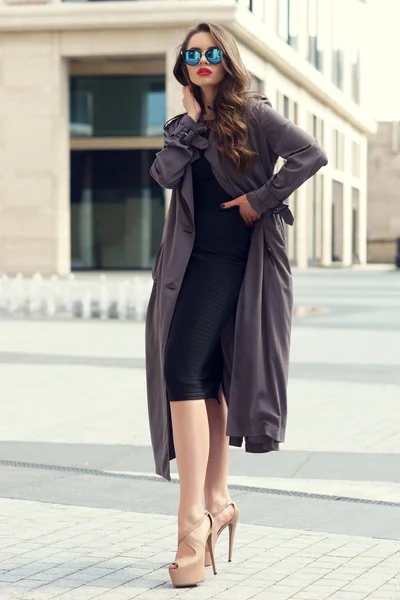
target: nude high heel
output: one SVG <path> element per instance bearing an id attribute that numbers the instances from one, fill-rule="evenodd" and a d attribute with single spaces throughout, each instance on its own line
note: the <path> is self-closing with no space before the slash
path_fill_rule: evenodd
<path id="1" fill-rule="evenodd" d="M 172 583 L 175 587 L 189 587 L 197 585 L 205 580 L 205 556 L 207 547 L 214 574 L 216 574 L 216 568 L 214 556 L 215 539 L 216 533 L 212 515 L 206 510 L 204 516 L 192 527 L 179 537 L 178 546 L 183 542 L 194 551 L 193 556 L 184 557 L 183 559 L 178 559 L 170 565 L 169 572 Z M 205 544 L 191 535 L 204 521 L 205 519 L 209 519 L 210 525 Z"/>
<path id="2" fill-rule="evenodd" d="M 229 506 L 233 506 L 234 512 L 230 520 L 219 529 L 215 536 L 215 543 L 222 532 L 225 528 L 229 527 L 229 541 L 228 562 L 232 561 L 233 550 L 235 533 L 238 520 L 239 516 L 239 510 L 235 502 L 229 499 L 218 511 L 213 514 L 214 518 L 218 516 Z M 205 566 L 207 567 L 212 564 L 212 559 L 210 553 L 206 551 L 205 556 Z M 213 549 L 215 550 L 215 544 Z"/>

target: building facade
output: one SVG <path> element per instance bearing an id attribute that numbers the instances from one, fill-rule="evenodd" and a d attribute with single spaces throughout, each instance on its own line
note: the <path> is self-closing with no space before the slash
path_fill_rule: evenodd
<path id="1" fill-rule="evenodd" d="M 367 134 L 374 130 L 374 123 L 364 108 L 360 48 L 357 33 L 362 27 L 364 1 L 354 0 L 130 0 L 122 2 L 61 2 L 57 0 L 0 0 L 0 149 L 0 272 L 68 274 L 71 269 L 149 269 L 159 243 L 169 199 L 148 174 L 154 155 L 163 145 L 163 122 L 182 111 L 181 89 L 171 74 L 177 48 L 187 28 L 205 19 L 227 27 L 237 40 L 244 61 L 253 78 L 253 88 L 266 93 L 276 109 L 314 135 L 327 149 L 330 163 L 289 199 L 296 221 L 294 228 L 288 228 L 288 245 L 292 262 L 302 268 L 315 264 L 328 266 L 335 262 L 347 265 L 366 262 L 367 218 Z"/>
<path id="2" fill-rule="evenodd" d="M 389 263 L 394 264 L 398 252 L 397 241 L 400 237 L 400 122 L 379 122 L 377 134 L 369 138 L 368 151 L 368 262 L 379 263 Z"/>

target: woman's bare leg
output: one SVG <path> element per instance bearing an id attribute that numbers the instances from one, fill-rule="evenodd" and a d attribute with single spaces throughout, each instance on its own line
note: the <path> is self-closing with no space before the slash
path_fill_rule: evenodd
<path id="1" fill-rule="evenodd" d="M 207 509 L 210 513 L 214 513 L 222 507 L 229 497 L 228 484 L 229 437 L 226 434 L 228 409 L 227 408 L 226 399 L 220 390 L 220 404 L 214 399 L 207 399 L 206 404 L 210 437 L 210 448 L 207 467 L 204 489 L 205 503 Z M 233 507 L 228 507 L 219 517 L 220 523 L 217 523 L 217 528 L 229 520 L 233 513 Z"/>
<path id="2" fill-rule="evenodd" d="M 178 514 L 178 531 L 180 535 L 201 518 L 204 513 L 202 499 L 208 460 L 210 439 L 209 432 L 209 425 L 206 407 L 204 400 L 190 400 L 186 401 L 174 401 L 170 402 L 174 442 L 180 483 L 180 498 Z M 192 550 L 182 543 L 179 548 L 176 558 L 193 555 Z M 209 528 L 209 522 L 207 518 L 204 523 L 193 535 L 205 537 Z"/>

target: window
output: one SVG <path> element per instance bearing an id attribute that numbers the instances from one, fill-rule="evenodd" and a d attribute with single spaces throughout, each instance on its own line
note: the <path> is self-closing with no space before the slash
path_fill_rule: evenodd
<path id="1" fill-rule="evenodd" d="M 251 91 L 262 93 L 263 93 L 263 81 L 251 73 L 250 72 L 251 79 L 251 83 L 250 87 Z"/>
<path id="2" fill-rule="evenodd" d="M 134 76 L 74 76 L 70 78 L 70 129 L 71 137 L 110 137 L 133 136 L 163 136 L 163 126 L 166 120 L 165 107 L 165 79 L 164 75 Z"/>
<path id="3" fill-rule="evenodd" d="M 333 166 L 337 169 L 343 171 L 344 169 L 344 149 L 345 137 L 343 133 L 337 130 L 333 130 L 333 152 L 334 162 Z"/>
<path id="4" fill-rule="evenodd" d="M 323 45 L 326 37 L 325 32 L 325 24 L 327 19 L 326 0 L 308 0 L 307 9 L 308 7 L 308 59 L 318 70 L 323 71 Z"/>
<path id="5" fill-rule="evenodd" d="M 296 50 L 298 47 L 299 11 L 299 0 L 278 0 L 278 35 Z"/>
<path id="6" fill-rule="evenodd" d="M 345 24 L 347 16 L 345 0 L 333 0 L 332 5 L 332 17 L 331 21 L 332 25 L 332 81 L 338 88 L 343 89 L 344 81 L 344 57 L 346 30 Z"/>
<path id="7" fill-rule="evenodd" d="M 288 119 L 290 118 L 290 114 L 289 99 L 285 94 L 283 97 L 283 115 Z"/>
<path id="8" fill-rule="evenodd" d="M 343 210 L 344 196 L 344 183 L 333 180 L 332 183 L 332 221 L 331 219 L 332 227 L 332 262 L 339 262 L 343 260 L 343 240 L 344 218 Z"/>
<path id="9" fill-rule="evenodd" d="M 350 50 L 351 74 L 351 94 L 354 101 L 358 104 L 360 103 L 360 32 L 362 28 L 363 7 L 360 0 L 351 0 L 350 6 L 351 10 L 350 20 L 351 28 L 351 36 L 349 36 Z"/>
<path id="10" fill-rule="evenodd" d="M 237 0 L 237 3 L 241 6 L 245 8 L 246 8 L 252 12 L 262 20 L 264 20 L 265 0 Z"/>
<path id="11" fill-rule="evenodd" d="M 298 118 L 298 107 L 297 102 L 294 101 L 286 95 L 279 91 L 277 91 L 276 110 L 282 114 L 288 119 L 297 124 Z"/>
<path id="12" fill-rule="evenodd" d="M 360 52 L 357 48 L 355 62 L 352 62 L 351 68 L 352 70 L 352 97 L 354 101 L 358 104 L 360 103 Z"/>
<path id="13" fill-rule="evenodd" d="M 360 192 L 357 188 L 352 188 L 352 262 L 356 264 L 360 262 L 359 258 L 360 226 L 360 220 L 359 216 L 360 208 Z"/>
<path id="14" fill-rule="evenodd" d="M 322 119 L 311 113 L 309 113 L 308 118 L 308 129 L 310 134 L 317 140 L 323 145 L 324 133 L 324 123 Z"/>
<path id="15" fill-rule="evenodd" d="M 154 255 L 159 245 L 165 218 L 164 192 L 151 177 L 149 171 L 155 155 L 162 145 L 163 126 L 165 121 L 165 77 L 161 75 L 70 76 L 71 198 L 71 263 L 73 269 L 147 269 L 151 267 Z"/>
<path id="16" fill-rule="evenodd" d="M 155 252 L 159 245 L 165 218 L 164 192 L 148 173 L 158 149 L 148 150 L 72 150 L 71 155 L 71 263 L 73 269 L 150 269 Z"/>
<path id="17" fill-rule="evenodd" d="M 266 5 L 265 0 L 252 0 L 250 4 L 250 9 L 252 13 L 256 16 L 260 18 L 261 22 L 265 20 L 265 12 Z"/>

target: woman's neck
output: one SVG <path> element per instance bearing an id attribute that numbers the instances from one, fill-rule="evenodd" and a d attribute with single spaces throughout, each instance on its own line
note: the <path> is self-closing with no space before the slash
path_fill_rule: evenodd
<path id="1" fill-rule="evenodd" d="M 212 103 L 212 102 L 215 95 L 215 90 L 212 88 L 204 88 L 206 89 L 202 89 L 202 97 L 205 108 L 205 113 L 203 114 L 203 118 L 206 119 L 213 119 L 215 116 L 214 111 L 207 107 Z"/>

